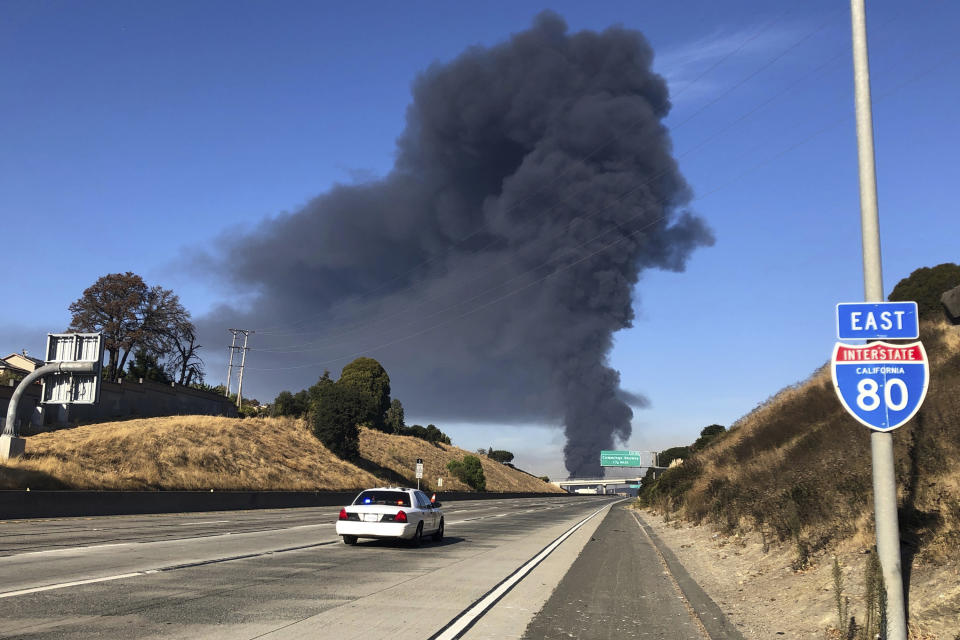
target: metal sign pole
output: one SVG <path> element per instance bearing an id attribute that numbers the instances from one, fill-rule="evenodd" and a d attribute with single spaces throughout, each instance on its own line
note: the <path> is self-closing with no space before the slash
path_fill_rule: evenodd
<path id="1" fill-rule="evenodd" d="M 863 265 L 865 300 L 869 302 L 883 302 L 882 267 L 880 245 L 868 56 L 864 0 L 851 0 L 852 42 L 854 70 L 856 125 L 858 148 Z M 892 433 L 873 431 L 871 435 L 872 463 L 877 546 L 887 594 L 887 640 L 907 640 L 907 634 L 901 565 L 895 472 Z"/>

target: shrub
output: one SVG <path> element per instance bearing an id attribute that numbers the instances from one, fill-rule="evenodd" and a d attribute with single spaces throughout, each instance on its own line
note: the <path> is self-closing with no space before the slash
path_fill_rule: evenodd
<path id="1" fill-rule="evenodd" d="M 674 447 L 659 452 L 657 459 L 658 465 L 661 467 L 668 467 L 675 459 L 685 460 L 690 457 L 692 452 L 690 447 L 686 446 Z"/>
<path id="2" fill-rule="evenodd" d="M 485 477 L 480 459 L 475 456 L 470 455 L 466 455 L 462 461 L 453 460 L 448 463 L 447 468 L 454 476 L 474 489 L 478 491 L 485 491 Z"/>
<path id="3" fill-rule="evenodd" d="M 412 436 L 435 444 L 440 443 L 451 445 L 451 439 L 434 425 L 431 424 L 426 427 L 419 425 L 412 425 L 408 427 L 401 427 L 397 433 L 400 435 Z"/>
<path id="4" fill-rule="evenodd" d="M 921 318 L 936 319 L 943 317 L 943 306 L 940 299 L 944 292 L 960 285 L 960 265 L 952 263 L 944 263 L 931 268 L 922 267 L 915 270 L 907 277 L 898 282 L 888 297 L 889 301 L 916 301 L 918 305 L 918 311 Z"/>
<path id="5" fill-rule="evenodd" d="M 676 509 L 684 502 L 686 493 L 700 476 L 703 470 L 702 465 L 697 459 L 691 459 L 678 466 L 666 470 L 657 478 L 650 483 L 645 476 L 639 497 L 645 506 L 671 506 Z"/>
<path id="6" fill-rule="evenodd" d="M 700 451 L 720 436 L 726 433 L 726 428 L 721 425 L 714 424 L 706 427 L 701 431 L 700 436 L 689 448 L 693 451 Z"/>

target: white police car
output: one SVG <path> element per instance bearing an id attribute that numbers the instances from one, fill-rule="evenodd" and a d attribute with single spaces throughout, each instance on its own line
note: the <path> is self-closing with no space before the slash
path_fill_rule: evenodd
<path id="1" fill-rule="evenodd" d="M 336 533 L 341 536 L 345 544 L 352 545 L 360 538 L 387 539 L 404 539 L 419 547 L 424 535 L 431 535 L 436 542 L 442 540 L 444 532 L 444 517 L 439 503 L 420 490 L 400 487 L 382 487 L 362 491 L 354 500 L 352 504 L 341 509 L 336 526 Z"/>

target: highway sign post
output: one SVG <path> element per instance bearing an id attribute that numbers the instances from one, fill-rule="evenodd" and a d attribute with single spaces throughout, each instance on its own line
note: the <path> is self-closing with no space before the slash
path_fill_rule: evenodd
<path id="1" fill-rule="evenodd" d="M 601 450 L 600 466 L 605 467 L 639 467 L 643 466 L 641 452 L 637 451 L 613 450 Z"/>
<path id="2" fill-rule="evenodd" d="M 17 417 L 20 399 L 28 387 L 37 380 L 43 380 L 42 402 L 46 403 L 53 402 L 62 404 L 85 403 L 95 404 L 99 401 L 100 369 L 103 353 L 102 336 L 98 333 L 86 334 L 48 334 L 46 363 L 33 371 L 23 378 L 9 400 L 6 419 L 0 441 L 0 461 L 21 457 L 25 451 L 25 439 L 19 436 Z M 45 376 L 50 377 L 50 383 L 46 380 Z"/>
<path id="3" fill-rule="evenodd" d="M 850 0 L 858 163 L 863 274 L 865 303 L 879 303 L 884 301 L 876 180 L 865 5 L 864 0 Z M 871 444 L 877 548 L 887 595 L 887 640 L 907 640 L 906 614 L 903 587 L 892 432 L 874 430 L 871 434 Z"/>

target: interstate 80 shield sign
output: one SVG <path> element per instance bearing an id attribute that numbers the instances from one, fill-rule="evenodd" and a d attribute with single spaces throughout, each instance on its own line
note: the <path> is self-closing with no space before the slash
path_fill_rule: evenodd
<path id="1" fill-rule="evenodd" d="M 925 396 L 929 380 L 929 371 L 926 353 L 921 342 L 899 345 L 879 341 L 863 345 L 836 343 L 833 353 L 831 369 L 835 388 L 840 399 L 847 411 L 863 424 L 877 431 L 889 431 L 902 425 L 916 414 Z"/>

